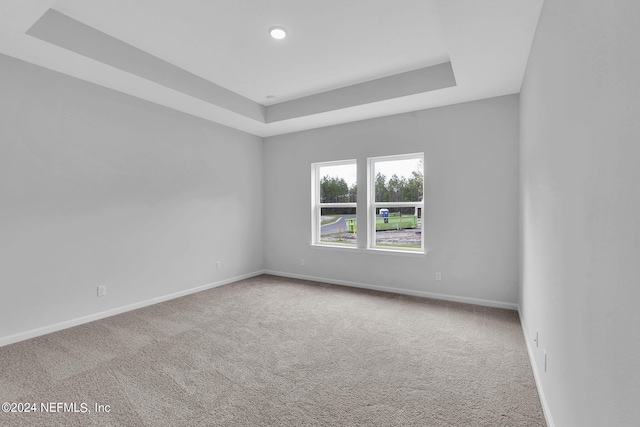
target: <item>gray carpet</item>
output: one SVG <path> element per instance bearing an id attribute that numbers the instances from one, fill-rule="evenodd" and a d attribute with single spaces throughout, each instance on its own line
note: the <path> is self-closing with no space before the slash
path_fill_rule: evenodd
<path id="1" fill-rule="evenodd" d="M 267 276 L 261 276 L 0 348 L 0 401 L 37 403 L 38 413 L 0 413 L 1 426 L 73 425 L 174 426 L 184 425 L 259 426 L 491 426 L 544 426 L 545 423 L 516 312 Z M 90 413 L 41 413 L 40 402 L 76 403 L 79 412 L 85 402 Z M 110 405 L 110 412 L 95 413 L 95 403 Z"/>

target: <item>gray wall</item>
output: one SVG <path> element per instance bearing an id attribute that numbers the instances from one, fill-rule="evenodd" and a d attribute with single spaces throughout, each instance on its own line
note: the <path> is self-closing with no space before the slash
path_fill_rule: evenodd
<path id="1" fill-rule="evenodd" d="M 516 305 L 518 297 L 518 135 L 518 95 L 503 97 L 268 138 L 265 142 L 265 269 L 295 276 L 305 276 L 417 294 L 437 294 L 453 296 L 457 299 L 478 299 Z M 367 157 L 408 153 L 425 152 L 425 242 L 430 254 L 426 256 L 404 256 L 310 247 L 311 229 L 310 170 L 313 162 L 356 158 L 364 166 Z M 443 281 L 435 281 L 435 271 L 443 272 Z M 365 197 L 364 187 L 359 186 L 359 197 Z M 359 170 L 359 176 L 365 176 L 364 170 Z"/>
<path id="2" fill-rule="evenodd" d="M 0 339 L 64 322 L 262 270 L 262 139 L 214 124 L 0 55 L 0 216 Z M 108 296 L 97 299 L 96 285 L 107 285 Z M 222 269 L 216 270 L 216 260 L 222 260 Z"/>
<path id="3" fill-rule="evenodd" d="M 541 389 L 556 426 L 569 427 L 640 425 L 640 279 L 640 98 L 639 1 L 546 0 L 542 11 L 521 94 L 522 246 L 522 275 L 521 304 L 524 327 L 539 376 Z M 545 374 L 543 349 L 548 353 L 548 366 Z M 537 329 L 540 335 L 538 348 L 533 341 Z"/>

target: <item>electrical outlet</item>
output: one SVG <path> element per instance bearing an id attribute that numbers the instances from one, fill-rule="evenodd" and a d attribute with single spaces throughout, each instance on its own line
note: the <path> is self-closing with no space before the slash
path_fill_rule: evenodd
<path id="1" fill-rule="evenodd" d="M 101 285 L 97 287 L 97 296 L 100 297 L 105 296 L 106 294 L 106 285 Z"/>
<path id="2" fill-rule="evenodd" d="M 217 261 L 216 264 L 216 268 L 217 270 L 221 269 L 221 261 Z"/>
<path id="3" fill-rule="evenodd" d="M 435 275 L 437 281 L 441 281 L 442 279 L 442 273 L 440 272 L 436 272 Z"/>
<path id="4" fill-rule="evenodd" d="M 300 262 L 303 267 L 305 264 L 305 260 L 303 257 Z"/>

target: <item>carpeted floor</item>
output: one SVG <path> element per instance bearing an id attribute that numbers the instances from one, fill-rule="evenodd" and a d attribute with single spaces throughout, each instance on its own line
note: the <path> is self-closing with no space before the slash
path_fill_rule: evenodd
<path id="1" fill-rule="evenodd" d="M 72 425 L 173 426 L 308 426 L 545 426 L 544 420 L 517 314 L 512 311 L 411 297 L 268 276 L 261 276 L 0 348 L 0 402 L 36 403 L 36 413 L 0 413 L 0 426 Z M 75 403 L 77 412 L 42 413 L 41 402 L 62 412 L 65 408 L 56 403 Z M 95 412 L 96 404 L 109 405 L 110 412 Z"/>

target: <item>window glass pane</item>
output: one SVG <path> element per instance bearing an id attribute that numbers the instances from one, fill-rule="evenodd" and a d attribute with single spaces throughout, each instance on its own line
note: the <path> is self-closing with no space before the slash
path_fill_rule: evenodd
<path id="1" fill-rule="evenodd" d="M 375 161 L 374 166 L 375 192 L 375 202 L 418 202 L 422 200 L 423 192 L 423 163 L 422 159 L 415 158 L 409 159 L 382 161 Z"/>
<path id="2" fill-rule="evenodd" d="M 357 169 L 356 164 L 349 164 L 345 165 L 340 165 L 320 166 L 318 175 L 320 179 L 320 203 L 352 203 L 357 202 Z"/>
<path id="3" fill-rule="evenodd" d="M 420 249 L 422 240 L 421 236 L 422 224 L 422 208 L 418 207 L 398 207 L 394 208 L 377 208 L 375 216 L 376 231 L 375 234 L 375 246 L 384 247 L 407 248 Z"/>
<path id="4" fill-rule="evenodd" d="M 342 208 L 321 208 L 320 217 L 321 223 L 320 242 L 324 243 L 339 244 L 356 245 L 356 234 L 357 230 L 356 217 L 356 208 L 346 207 Z"/>

